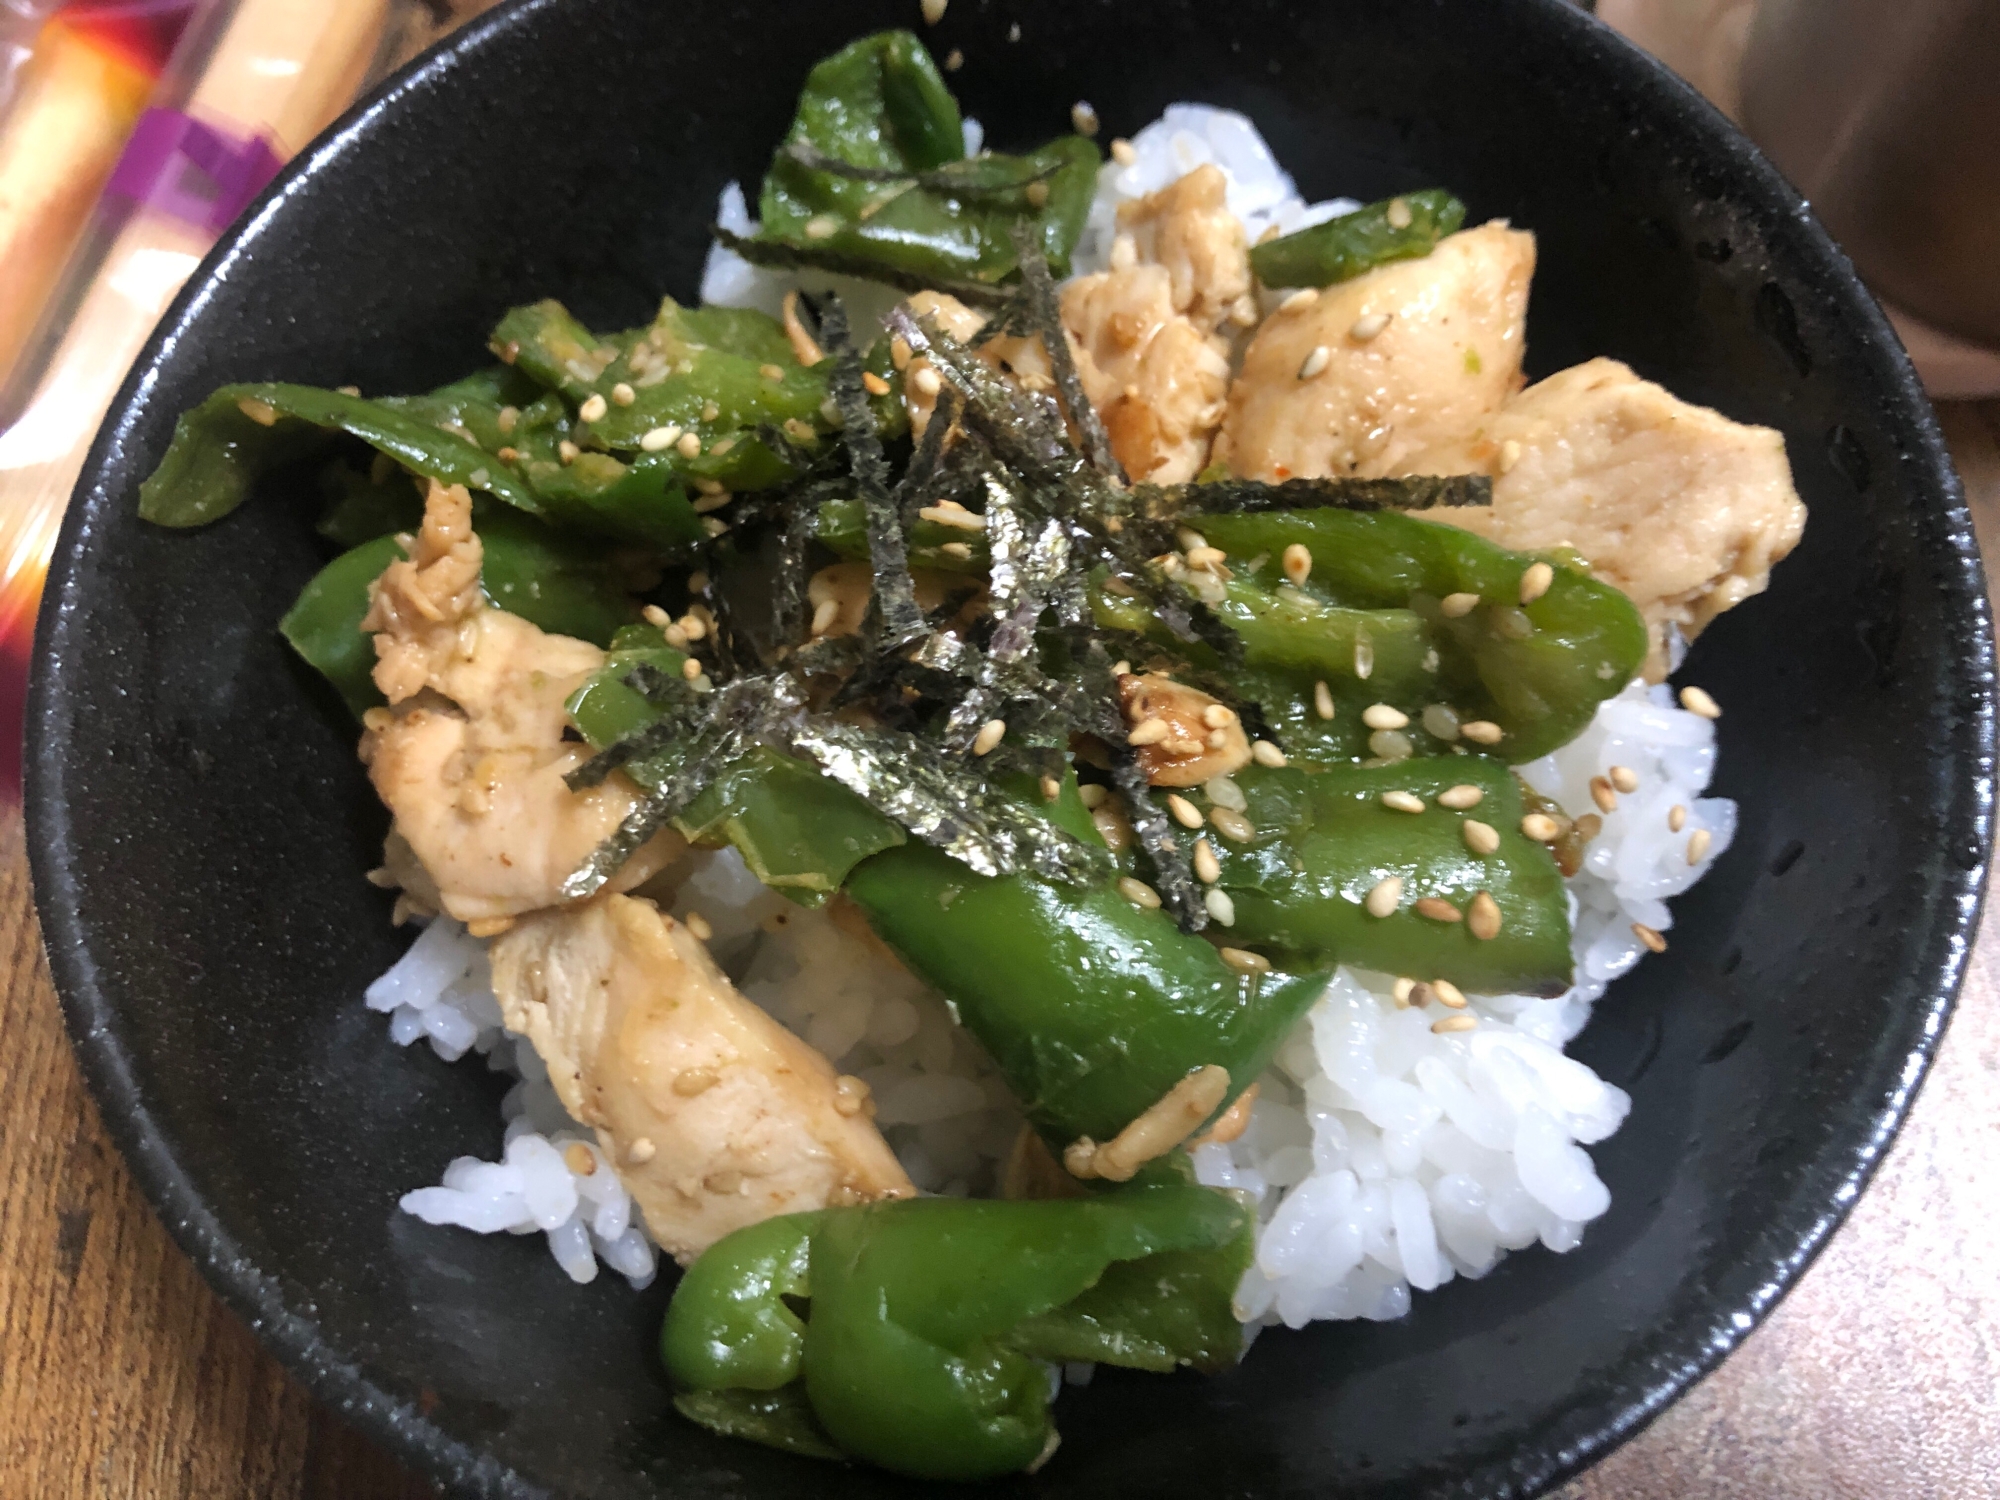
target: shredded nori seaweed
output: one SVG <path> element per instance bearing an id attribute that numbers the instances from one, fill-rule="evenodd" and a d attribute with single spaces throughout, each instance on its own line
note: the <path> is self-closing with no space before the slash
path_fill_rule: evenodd
<path id="1" fill-rule="evenodd" d="M 1480 507 L 1492 505 L 1492 480 L 1483 474 L 1365 479 L 1353 478 L 1290 479 L 1277 483 L 1230 478 L 1210 482 L 1164 486 L 1136 485 L 1131 492 L 1132 513 L 1142 519 L 1168 521 L 1196 514 L 1327 508 L 1363 511 Z"/>
<path id="2" fill-rule="evenodd" d="M 1045 258 L 1029 226 L 1021 222 L 1012 231 L 1022 278 L 1022 295 L 1017 305 L 1017 320 L 1028 323 L 1045 348 L 1065 412 L 1080 435 L 1084 456 L 1102 473 L 1121 482 L 1126 479 L 1095 406 L 1085 394 L 1061 320 L 1059 299 Z"/>

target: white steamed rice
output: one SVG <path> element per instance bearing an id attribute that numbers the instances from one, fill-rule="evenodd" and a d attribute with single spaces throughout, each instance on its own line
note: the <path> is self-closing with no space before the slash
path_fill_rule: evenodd
<path id="1" fill-rule="evenodd" d="M 1714 765 L 1713 724 L 1675 706 L 1667 688 L 1634 685 L 1603 705 L 1580 738 L 1520 774 L 1574 817 L 1593 812 L 1588 781 L 1618 765 L 1638 772 L 1640 789 L 1619 799 L 1571 884 L 1576 985 L 1559 999 L 1470 996 L 1475 1030 L 1438 1035 L 1429 1026 L 1446 1011 L 1396 1008 L 1387 976 L 1344 967 L 1278 1052 L 1243 1137 L 1193 1153 L 1201 1181 L 1250 1193 L 1261 1215 L 1256 1259 L 1237 1296 L 1246 1324 L 1402 1316 L 1412 1292 L 1487 1273 L 1506 1253 L 1535 1243 L 1567 1252 L 1611 1201 L 1584 1148 L 1612 1135 L 1630 1110 L 1627 1095 L 1563 1052 L 1608 984 L 1644 955 L 1634 922 L 1664 933 L 1673 921 L 1666 900 L 1691 886 L 1730 845 L 1735 805 L 1703 796 Z M 760 885 L 731 850 L 689 856 L 672 908 L 677 917 L 699 912 L 713 928 L 712 951 L 748 997 L 871 1087 L 886 1138 L 924 1192 L 987 1194 L 1022 1120 L 990 1061 L 936 994 L 823 912 L 805 912 Z M 366 994 L 402 1046 L 423 1038 L 447 1061 L 475 1052 L 518 1080 L 504 1100 L 501 1160 L 454 1159 L 439 1185 L 407 1193 L 401 1207 L 430 1223 L 546 1236 L 552 1255 L 576 1281 L 592 1280 L 600 1260 L 641 1287 L 655 1275 L 657 1252 L 590 1133 L 564 1112 L 531 1045 L 503 1031 L 482 943 L 441 917 Z M 1353 207 L 1350 199 L 1307 205 L 1247 118 L 1203 105 L 1177 105 L 1134 137 L 1131 165 L 1106 164 L 1075 263 L 1080 274 L 1107 264 L 1117 207 L 1211 160 L 1230 176 L 1229 200 L 1253 240 L 1271 223 L 1286 232 Z M 785 288 L 838 284 L 860 317 L 884 312 L 894 299 L 864 282 L 763 271 L 716 247 L 704 268 L 703 301 L 776 312 Z M 741 188 L 730 183 L 717 212 L 724 227 L 754 233 Z M 1688 841 L 1700 829 L 1712 838 L 1704 859 L 1688 863 Z M 575 1173 L 564 1157 L 574 1146 L 590 1153 L 591 1172 Z M 1682 829 L 1669 829 L 1673 807 L 1688 809 Z M 968 149 L 977 149 L 978 122 L 967 121 Z"/>

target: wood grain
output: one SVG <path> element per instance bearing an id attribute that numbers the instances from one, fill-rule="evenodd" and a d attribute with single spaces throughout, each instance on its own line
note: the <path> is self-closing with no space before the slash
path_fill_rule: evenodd
<path id="1" fill-rule="evenodd" d="M 311 1398 L 210 1293 L 147 1208 L 99 1125 L 64 1039 L 30 909 L 18 812 L 0 811 L 0 1141 L 0 1496 L 137 1500 L 393 1500 L 436 1493 Z M 1990 908 L 1959 1011 L 1909 1122 L 1869 1194 L 1796 1290 L 1725 1365 L 1639 1438 L 1560 1492 L 1559 1500 L 1674 1500 L 1721 1495 L 1766 1500 L 1968 1500 L 2000 1494 L 2000 1247 L 1990 1229 L 2000 1190 L 2000 911 Z M 2000 403 L 1944 413 L 1991 560 L 2000 556 Z"/>

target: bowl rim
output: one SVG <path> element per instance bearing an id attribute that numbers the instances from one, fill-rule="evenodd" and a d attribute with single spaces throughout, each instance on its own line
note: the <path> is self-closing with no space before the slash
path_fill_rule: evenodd
<path id="1" fill-rule="evenodd" d="M 492 1496 L 546 1497 L 553 1492 L 481 1448 L 454 1436 L 335 1348 L 310 1312 L 292 1305 L 278 1280 L 257 1268 L 216 1214 L 150 1114 L 77 914 L 78 879 L 63 858 L 68 821 L 59 748 L 37 732 L 59 687 L 72 573 L 90 537 L 87 502 L 128 445 L 137 399 L 158 380 L 158 368 L 197 327 L 210 292 L 283 213 L 289 198 L 350 151 L 364 149 L 406 97 L 420 93 L 508 33 L 560 22 L 561 0 L 506 0 L 383 80 L 296 155 L 201 261 L 156 327 L 115 396 L 83 465 L 52 558 L 37 623 L 30 681 L 24 795 L 32 892 L 70 1043 L 106 1128 L 160 1220 L 217 1294 L 310 1392 L 421 1473 Z M 1569 0 L 1510 0 L 1529 26 L 1546 28 L 1557 42 L 1626 74 L 1641 113 L 1677 112 L 1711 158 L 1725 163 L 1747 199 L 1795 224 L 1801 257 L 1826 272 L 1822 294 L 1840 307 L 1911 446 L 1901 457 L 1938 503 L 1938 587 L 1952 597 L 1957 625 L 1946 643 L 1961 689 L 1960 759 L 1971 768 L 1959 800 L 1969 812 L 1971 848 L 1942 882 L 1947 898 L 1915 968 L 1926 1003 L 1904 1023 L 1915 1037 L 1897 1069 L 1882 1069 L 1896 1084 L 1857 1148 L 1821 1152 L 1837 1177 L 1825 1208 L 1741 1306 L 1715 1308 L 1709 1328 L 1691 1325 L 1676 1358 L 1655 1362 L 1641 1387 L 1604 1398 L 1581 1440 L 1551 1432 L 1461 1477 L 1490 1495 L 1537 1495 L 1582 1471 L 1634 1436 L 1734 1350 L 1807 1270 L 1873 1178 L 1943 1040 L 1978 925 L 1992 850 L 1996 746 L 1995 650 L 1985 576 L 1964 495 L 1929 400 L 1884 313 L 1796 189 L 1726 117 L 1684 80 Z"/>

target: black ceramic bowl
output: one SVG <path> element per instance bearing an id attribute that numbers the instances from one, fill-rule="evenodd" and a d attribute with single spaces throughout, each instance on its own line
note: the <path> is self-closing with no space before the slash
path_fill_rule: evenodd
<path id="1" fill-rule="evenodd" d="M 966 52 L 954 85 L 1001 145 L 1046 138 L 1086 96 L 1115 135 L 1190 97 L 1249 111 L 1309 194 L 1369 197 L 1436 181 L 1540 236 L 1529 361 L 1536 374 L 1609 353 L 1694 400 L 1782 430 L 1813 520 L 1769 592 L 1714 627 L 1687 668 L 1725 704 L 1719 791 L 1742 802 L 1739 841 L 1678 911 L 1672 947 L 1612 990 L 1576 1051 L 1635 1100 L 1629 1124 L 1593 1154 L 1616 1202 L 1574 1254 L 1520 1253 L 1488 1278 L 1422 1297 L 1406 1320 L 1265 1334 L 1240 1371 L 1215 1379 L 1106 1375 L 1063 1398 L 1064 1450 L 1044 1474 L 999 1489 L 1042 1494 L 1526 1496 L 1586 1464 L 1648 1420 L 1756 1324 L 1849 1208 L 1922 1077 L 1957 983 L 1988 854 L 1994 694 L 1988 616 L 1970 525 L 1930 413 L 1884 320 L 1794 193 L 1709 107 L 1582 14 L 1555 0 L 1271 1 L 959 0 L 930 41 Z M 428 1229 L 394 1207 L 454 1155 L 495 1145 L 494 1079 L 391 1044 L 358 993 L 401 946 L 363 873 L 384 826 L 342 722 L 272 628 L 318 559 L 307 507 L 274 492 L 209 530 L 175 535 L 136 520 L 135 486 L 160 457 L 176 413 L 225 380 L 264 378 L 422 390 L 471 366 L 502 307 L 556 294 L 599 327 L 641 321 L 663 290 L 691 297 L 719 185 L 759 177 L 809 63 L 865 30 L 916 21 L 915 1 L 770 8 L 647 0 L 544 0 L 503 9 L 396 79 L 303 156 L 197 274 L 127 383 L 90 458 L 51 573 L 35 665 L 29 788 L 36 896 L 73 1039 L 109 1124 L 168 1226 L 221 1292 L 315 1391 L 415 1463 L 476 1493 L 629 1496 L 868 1494 L 913 1488 L 716 1439 L 671 1417 L 651 1346 L 669 1287 L 572 1286 L 535 1241 Z"/>

